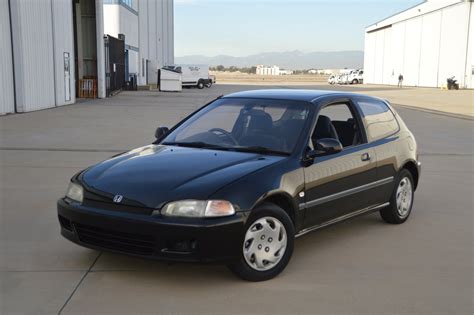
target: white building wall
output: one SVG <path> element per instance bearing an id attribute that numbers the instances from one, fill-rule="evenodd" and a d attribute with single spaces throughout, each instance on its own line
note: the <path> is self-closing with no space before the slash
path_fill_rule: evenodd
<path id="1" fill-rule="evenodd" d="M 75 103 L 75 71 L 73 11 L 73 1 L 67 0 L 0 0 L 0 44 L 2 48 L 0 52 L 0 84 L 2 91 L 0 98 L 0 115 L 16 111 L 23 112 L 38 110 L 68 104 Z M 98 97 L 105 97 L 105 61 L 103 35 L 107 33 L 117 37 L 120 32 L 126 35 L 126 45 L 129 45 L 129 73 L 138 73 L 140 80 L 139 84 L 145 84 L 141 59 L 149 59 L 155 75 L 149 76 L 156 79 L 157 68 L 174 62 L 174 35 L 173 0 L 132 0 L 132 11 L 118 5 L 104 5 L 104 0 L 95 0 L 97 25 L 96 26 Z M 69 58 L 69 72 L 66 71 L 65 56 Z M 10 31 L 10 21 L 12 26 Z"/>
<path id="2" fill-rule="evenodd" d="M 137 0 L 138 11 L 139 47 L 140 49 L 137 56 L 137 62 L 139 69 L 138 84 L 142 85 L 147 84 L 147 75 L 148 77 L 148 84 L 157 84 L 158 69 L 166 65 L 170 65 L 174 64 L 174 16 L 173 0 Z"/>
<path id="3" fill-rule="evenodd" d="M 59 0 L 42 0 L 32 1 L 10 0 L 11 10 L 12 42 L 9 37 L 1 40 L 5 42 L 3 54 L 8 53 L 9 48 L 13 46 L 14 62 L 13 67 L 15 82 L 16 110 L 21 113 L 74 103 L 75 88 L 74 75 L 74 52 L 73 33 L 72 2 Z M 2 23 L 7 23 L 8 17 L 2 17 Z M 8 14 L 8 10 L 2 9 L 1 14 Z M 2 33 L 10 29 L 2 26 Z M 66 60 L 64 53 L 70 54 Z M 65 61 L 69 62 L 67 67 Z"/>
<path id="4" fill-rule="evenodd" d="M 106 35 L 110 35 L 114 37 L 118 38 L 118 34 L 120 33 L 120 14 L 121 8 L 120 10 L 120 5 L 110 4 L 104 4 L 103 6 L 104 22 L 104 34 Z"/>
<path id="5" fill-rule="evenodd" d="M 364 59 L 364 83 L 375 83 L 374 75 L 375 73 L 375 62 L 374 64 L 375 56 L 376 34 L 375 32 L 371 33 L 366 33 L 365 36 Z"/>
<path id="6" fill-rule="evenodd" d="M 103 0 L 95 0 L 96 12 L 96 38 L 97 60 L 97 80 L 98 98 L 106 98 L 106 89 L 105 66 L 105 58 L 104 35 L 104 9 Z"/>
<path id="7" fill-rule="evenodd" d="M 418 18 L 411 19 L 405 22 L 405 34 L 404 57 L 403 68 L 402 73 L 404 77 L 403 85 L 418 86 L 418 76 L 419 70 L 420 52 L 421 30 L 422 21 L 421 17 L 416 17 Z"/>
<path id="8" fill-rule="evenodd" d="M 8 0 L 0 0 L 0 47 L 3 47 L 0 50 L 0 86 L 2 87 L 2 91 L 0 94 L 0 115 L 14 112 L 14 97 L 13 74 L 12 48 L 11 43 L 10 22 Z"/>
<path id="9" fill-rule="evenodd" d="M 434 12 L 423 16 L 422 33 L 420 44 L 421 46 L 421 55 L 419 69 L 419 86 L 438 86 L 438 71 L 440 44 L 441 21 L 442 11 L 436 11 Z"/>
<path id="10" fill-rule="evenodd" d="M 385 41 L 385 31 L 380 31 L 382 32 L 376 32 L 375 35 L 375 45 L 374 64 L 374 68 L 378 70 L 374 73 L 374 81 L 377 82 L 382 82 L 383 80 L 384 53 L 385 44 L 384 39 Z"/>
<path id="11" fill-rule="evenodd" d="M 151 14 L 139 14 L 139 23 L 138 27 L 139 31 L 139 36 L 140 50 L 138 56 L 139 60 L 139 64 L 140 70 L 139 68 L 138 83 L 140 85 L 144 85 L 147 83 L 146 78 L 146 70 L 147 64 L 146 60 L 149 55 L 149 45 L 148 41 L 149 33 L 148 27 L 150 26 L 148 21 Z M 148 12 L 149 10 L 149 5 L 148 0 L 138 0 L 137 3 L 139 12 L 144 10 Z"/>
<path id="12" fill-rule="evenodd" d="M 406 23 L 398 23 L 392 26 L 391 49 L 386 51 L 392 55 L 388 58 L 392 60 L 391 61 L 392 74 L 390 84 L 397 84 L 398 80 L 398 76 L 403 72 L 404 66 L 405 42 L 404 38 L 405 38 L 406 27 Z"/>
<path id="13" fill-rule="evenodd" d="M 74 51 L 74 47 L 73 30 L 72 1 L 52 0 L 52 14 L 53 18 L 52 23 L 53 43 L 53 47 L 55 86 L 55 94 L 56 106 L 71 104 L 75 102 L 75 67 L 74 62 L 75 58 Z"/>
<path id="14" fill-rule="evenodd" d="M 465 71 L 466 75 L 466 85 L 470 88 L 474 88 L 474 2 L 471 2 L 470 6 L 469 25 L 468 48 L 468 52 L 466 58 L 466 67 Z"/>
<path id="15" fill-rule="evenodd" d="M 138 5 L 135 0 L 132 4 L 133 6 L 131 10 L 124 6 L 119 4 L 104 4 L 104 34 L 113 36 L 113 37 L 118 38 L 120 33 L 125 35 L 125 47 L 128 51 L 128 70 L 129 74 L 135 74 L 139 75 L 139 41 L 140 43 L 139 34 L 139 21 L 138 12 L 134 8 L 138 8 Z"/>
<path id="16" fill-rule="evenodd" d="M 391 84 L 391 82 L 393 82 L 394 73 L 392 67 L 392 56 L 390 52 L 391 47 L 392 43 L 392 28 L 388 28 L 384 30 L 384 49 L 383 60 L 382 79 L 382 83 L 385 84 Z"/>
<path id="17" fill-rule="evenodd" d="M 446 84 L 447 77 L 455 76 L 461 86 L 464 86 L 465 77 L 464 77 L 467 48 L 468 17 L 469 17 L 468 3 L 463 3 L 463 4 L 446 8 L 442 10 L 442 21 L 440 47 L 438 86 L 442 84 Z"/>
<path id="18" fill-rule="evenodd" d="M 120 24 L 119 29 L 119 33 L 125 34 L 125 44 L 130 45 L 134 47 L 139 47 L 138 26 L 138 15 L 125 8 L 122 6 L 120 6 L 119 15 L 120 13 L 119 22 Z M 110 34 L 115 37 L 118 37 L 118 33 L 115 35 Z M 104 23 L 104 29 L 108 26 Z"/>
<path id="19" fill-rule="evenodd" d="M 397 84 L 399 73 L 404 74 L 404 85 L 436 87 L 445 84 L 448 77 L 455 76 L 461 87 L 472 87 L 472 72 L 474 48 L 471 48 L 474 35 L 467 30 L 472 29 L 472 17 L 470 18 L 473 2 L 448 0 L 443 3 L 436 1 L 430 0 L 420 5 L 367 28 L 365 36 L 364 83 L 387 84 Z"/>
<path id="20" fill-rule="evenodd" d="M 52 24 L 52 17 L 51 0 L 23 1 L 19 0 L 11 1 L 11 13 L 13 37 L 14 64 L 15 78 L 17 112 L 23 112 L 53 107 L 55 106 L 53 47 Z"/>

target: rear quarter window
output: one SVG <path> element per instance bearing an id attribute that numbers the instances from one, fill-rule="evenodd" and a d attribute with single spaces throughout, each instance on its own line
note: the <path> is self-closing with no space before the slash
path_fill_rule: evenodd
<path id="1" fill-rule="evenodd" d="M 378 140 L 391 135 L 395 133 L 399 130 L 399 126 L 397 121 L 394 115 L 387 105 L 383 101 L 373 100 L 359 100 L 358 104 L 361 110 L 366 124 L 367 130 L 367 135 L 370 142 Z"/>

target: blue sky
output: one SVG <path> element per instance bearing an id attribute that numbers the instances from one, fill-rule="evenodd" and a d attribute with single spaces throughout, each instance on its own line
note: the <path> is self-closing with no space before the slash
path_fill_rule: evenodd
<path id="1" fill-rule="evenodd" d="M 304 52 L 321 51 L 364 50 L 364 27 L 424 1 L 418 0 L 175 0 L 175 56 L 198 54 L 209 56 L 221 55 L 244 56 L 264 52 L 300 50 Z"/>

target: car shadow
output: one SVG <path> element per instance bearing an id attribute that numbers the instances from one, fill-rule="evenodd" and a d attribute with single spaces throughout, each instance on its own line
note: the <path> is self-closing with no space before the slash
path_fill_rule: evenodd
<path id="1" fill-rule="evenodd" d="M 150 260 L 123 255 L 103 252 L 92 268 L 91 272 L 133 273 L 137 277 L 153 278 L 163 283 L 199 283 L 203 286 L 212 285 L 216 282 L 223 283 L 242 282 L 236 277 L 222 264 L 203 264 L 175 262 L 167 262 Z M 339 250 L 344 246 L 352 246 L 357 243 L 358 236 L 366 237 L 372 235 L 377 235 L 377 231 L 387 226 L 380 218 L 378 214 L 371 214 L 356 218 L 306 234 L 296 240 L 292 259 L 283 275 L 290 276 L 302 267 L 306 269 L 317 264 L 321 260 L 331 260 L 331 255 Z"/>

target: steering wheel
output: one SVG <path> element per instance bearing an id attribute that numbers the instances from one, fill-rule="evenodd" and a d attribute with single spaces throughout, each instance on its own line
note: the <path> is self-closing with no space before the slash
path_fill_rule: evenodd
<path id="1" fill-rule="evenodd" d="M 235 139 L 231 133 L 221 128 L 213 128 L 208 131 L 215 134 L 218 136 L 222 136 L 226 137 L 231 140 L 231 142 L 235 145 L 239 145 L 239 144 L 236 139 Z"/>

